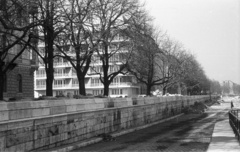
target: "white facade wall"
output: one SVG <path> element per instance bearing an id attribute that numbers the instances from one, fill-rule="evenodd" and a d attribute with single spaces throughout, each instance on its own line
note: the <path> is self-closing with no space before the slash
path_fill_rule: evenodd
<path id="1" fill-rule="evenodd" d="M 58 59 L 58 60 L 54 62 L 54 72 L 53 95 L 54 96 L 58 95 L 62 93 L 65 96 L 69 95 L 67 94 L 77 95 L 79 86 L 78 87 L 78 82 L 75 70 L 72 68 L 71 64 L 67 62 L 62 59 Z M 110 97 L 120 97 L 120 96 L 124 97 L 129 96 L 127 97 L 132 97 L 137 95 L 140 89 L 140 86 L 136 85 L 136 81 L 135 83 L 133 76 L 129 75 L 125 75 L 119 74 L 113 81 L 110 85 L 109 94 Z M 90 68 L 85 78 L 85 81 L 86 93 L 89 94 L 95 95 L 99 95 L 103 94 L 103 89 L 104 89 L 103 85 L 99 79 L 99 75 L 93 75 L 94 71 Z M 46 85 L 46 78 L 45 69 L 43 64 L 40 64 L 39 70 L 35 72 L 35 97 L 42 96 L 40 95 L 45 95 Z M 114 64 L 119 60 L 119 56 L 116 54 L 113 59 L 110 59 L 110 66 L 109 70 L 111 73 L 115 70 L 117 70 L 120 64 Z M 95 60 L 93 63 L 94 66 L 96 71 L 101 72 L 101 64 L 99 60 Z"/>

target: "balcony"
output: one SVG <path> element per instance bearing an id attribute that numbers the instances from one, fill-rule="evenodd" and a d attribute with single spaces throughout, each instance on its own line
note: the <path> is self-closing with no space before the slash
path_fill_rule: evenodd
<path id="1" fill-rule="evenodd" d="M 36 85 L 36 88 L 39 89 L 45 89 L 46 87 L 46 85 Z"/>
<path id="2" fill-rule="evenodd" d="M 54 77 L 68 77 L 71 76 L 67 73 L 54 73 Z"/>
<path id="3" fill-rule="evenodd" d="M 39 78 L 45 78 L 46 76 L 46 74 L 36 74 L 36 77 Z"/>
<path id="4" fill-rule="evenodd" d="M 123 82 L 119 83 L 111 83 L 110 86 L 131 86 L 133 84 L 130 82 Z"/>
<path id="5" fill-rule="evenodd" d="M 66 67 L 71 66 L 71 64 L 66 62 L 54 62 L 54 64 L 52 65 L 57 66 L 61 66 Z"/>
<path id="6" fill-rule="evenodd" d="M 72 87 L 79 87 L 79 84 L 72 84 Z M 86 84 L 85 86 L 87 86 Z"/>
<path id="7" fill-rule="evenodd" d="M 130 86 L 133 84 L 130 82 L 124 82 L 120 83 L 111 83 L 110 86 Z M 89 86 L 92 87 L 99 86 L 103 86 L 103 84 L 101 83 L 93 83 Z"/>
<path id="8" fill-rule="evenodd" d="M 54 90 L 56 88 L 63 88 L 61 89 L 69 88 L 72 86 L 68 84 L 59 84 L 57 85 L 53 85 Z"/>
<path id="9" fill-rule="evenodd" d="M 53 89 L 65 89 L 78 88 L 79 86 L 79 84 L 60 84 L 58 85 L 53 85 Z M 130 82 L 124 82 L 122 83 L 112 83 L 111 82 L 110 87 L 114 87 L 118 86 L 119 87 L 123 87 L 132 86 L 132 83 Z M 85 87 L 103 87 L 103 84 L 101 83 L 95 83 L 88 85 L 89 84 L 85 84 Z M 46 85 L 36 85 L 36 89 L 45 89 L 46 87 Z"/>

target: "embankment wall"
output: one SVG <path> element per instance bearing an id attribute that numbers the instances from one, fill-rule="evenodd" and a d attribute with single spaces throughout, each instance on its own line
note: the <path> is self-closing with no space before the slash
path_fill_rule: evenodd
<path id="1" fill-rule="evenodd" d="M 173 97 L 156 97 L 134 98 L 115 98 L 73 99 L 54 99 L 35 101 L 7 102 L 0 102 L 0 151 L 21 151 L 44 150 L 56 147 L 63 145 L 81 141 L 88 139 L 102 133 L 110 133 L 132 128 L 158 121 L 181 113 L 184 107 L 192 105 L 196 102 L 203 102 L 209 99 L 209 96 L 175 96 Z"/>

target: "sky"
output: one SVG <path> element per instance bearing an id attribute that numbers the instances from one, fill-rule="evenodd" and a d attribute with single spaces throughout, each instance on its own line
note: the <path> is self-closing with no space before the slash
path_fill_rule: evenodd
<path id="1" fill-rule="evenodd" d="M 163 31 L 167 31 L 168 35 L 173 39 L 181 42 L 187 50 L 194 54 L 206 73 L 207 77 L 221 82 L 225 80 L 230 80 L 236 83 L 240 84 L 240 0 L 140 0 L 145 3 L 145 7 L 148 12 L 154 19 L 154 24 Z"/>

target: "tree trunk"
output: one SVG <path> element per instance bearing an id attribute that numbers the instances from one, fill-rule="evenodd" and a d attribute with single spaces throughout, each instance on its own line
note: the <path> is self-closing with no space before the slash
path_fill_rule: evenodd
<path id="1" fill-rule="evenodd" d="M 163 87 L 163 95 L 165 95 L 167 91 L 167 87 Z"/>
<path id="2" fill-rule="evenodd" d="M 151 94 L 151 90 L 152 86 L 151 85 L 147 85 L 147 96 L 150 96 Z"/>
<path id="3" fill-rule="evenodd" d="M 82 81 L 82 78 L 79 82 L 79 92 L 80 94 L 85 96 L 86 95 L 86 91 L 84 79 Z"/>
<path id="4" fill-rule="evenodd" d="M 47 76 L 46 81 L 46 96 L 53 96 L 53 78 L 54 80 L 53 73 L 53 67 L 52 70 L 48 69 L 47 71 L 46 69 L 46 78 Z"/>
<path id="5" fill-rule="evenodd" d="M 47 62 L 45 62 L 46 74 L 47 77 L 46 82 L 46 96 L 53 96 L 53 89 L 54 71 L 53 65 L 54 53 L 54 26 L 53 22 L 54 18 L 53 17 L 54 5 L 53 1 L 47 1 L 46 8 L 47 8 L 46 17 L 46 21 L 44 26 L 45 46 L 45 51 L 47 55 Z"/>
<path id="6" fill-rule="evenodd" d="M 104 83 L 104 96 L 108 96 L 109 94 L 109 83 L 107 82 L 108 83 Z"/>
<path id="7" fill-rule="evenodd" d="M 0 71 L 1 72 L 0 75 L 0 100 L 3 100 L 3 94 L 4 82 L 4 78 L 2 72 Z"/>
<path id="8" fill-rule="evenodd" d="M 85 97 L 86 93 L 85 83 L 85 79 L 83 75 L 83 74 L 78 74 L 79 88 L 79 93 L 80 95 L 84 95 Z M 77 71 L 77 73 L 78 73 L 78 72 Z"/>
<path id="9" fill-rule="evenodd" d="M 50 35 L 50 41 L 48 41 L 48 48 L 47 46 L 48 54 L 48 59 L 47 57 L 48 62 L 46 63 L 47 65 L 46 70 L 47 68 L 46 73 L 47 78 L 46 81 L 46 96 L 53 96 L 53 85 L 54 75 L 53 60 L 53 53 L 54 51 L 52 38 Z"/>

